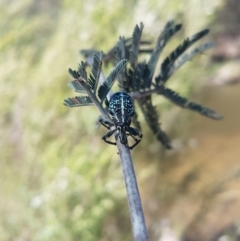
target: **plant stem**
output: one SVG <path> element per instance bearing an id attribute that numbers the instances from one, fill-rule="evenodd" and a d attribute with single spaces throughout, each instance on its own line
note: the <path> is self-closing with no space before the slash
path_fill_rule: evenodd
<path id="1" fill-rule="evenodd" d="M 136 241 L 148 241 L 147 229 L 146 228 L 143 211 L 140 197 L 137 183 L 135 173 L 131 156 L 130 150 L 127 144 L 123 145 L 120 141 L 116 132 L 115 137 L 121 161 L 123 172 L 127 193 L 128 202 L 131 220 L 134 239 Z M 95 95 L 89 88 L 84 79 L 80 78 L 78 80 L 89 96 L 95 104 L 105 119 L 109 119 L 108 115 Z"/>
<path id="2" fill-rule="evenodd" d="M 123 145 L 119 140 L 118 135 L 115 136 L 119 153 L 121 161 L 123 172 L 126 187 L 129 209 L 131 218 L 132 228 L 134 239 L 136 241 L 148 241 L 148 237 L 143 211 L 140 197 L 137 183 L 134 169 L 130 151 L 129 147 L 127 145 Z"/>

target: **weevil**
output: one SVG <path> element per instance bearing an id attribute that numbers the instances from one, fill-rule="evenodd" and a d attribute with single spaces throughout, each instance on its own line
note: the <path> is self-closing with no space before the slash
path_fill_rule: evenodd
<path id="1" fill-rule="evenodd" d="M 116 145 L 116 142 L 113 142 L 106 139 L 110 138 L 113 134 L 113 133 L 117 131 L 118 133 L 118 139 L 119 137 L 121 143 L 124 144 L 128 144 L 127 137 L 130 136 L 134 139 L 135 143 L 131 146 L 128 148 L 133 149 L 141 140 L 143 135 L 141 134 L 139 130 L 130 126 L 131 124 L 131 118 L 134 114 L 134 108 L 133 103 L 131 97 L 127 93 L 120 91 L 121 92 L 117 92 L 110 97 L 109 103 L 108 110 L 111 121 L 100 118 L 99 121 L 101 124 L 109 130 L 102 138 L 105 142 L 109 144 Z"/>

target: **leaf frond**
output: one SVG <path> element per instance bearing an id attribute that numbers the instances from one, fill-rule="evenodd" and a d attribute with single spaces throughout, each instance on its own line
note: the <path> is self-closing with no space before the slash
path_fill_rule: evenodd
<path id="1" fill-rule="evenodd" d="M 101 71 L 102 63 L 102 54 L 101 52 L 99 58 L 97 54 L 95 54 L 93 55 L 92 68 L 92 73 L 91 73 L 89 78 L 88 81 L 89 86 L 93 92 L 94 93 L 96 93 L 96 91 L 100 75 Z"/>
<path id="2" fill-rule="evenodd" d="M 78 67 L 78 72 L 81 78 L 83 78 L 86 82 L 88 78 L 87 77 L 86 65 L 82 60 Z"/>
<path id="3" fill-rule="evenodd" d="M 64 100 L 64 105 L 69 107 L 73 107 L 84 106 L 94 105 L 93 101 L 91 100 L 89 96 L 75 96 L 77 97 L 68 98 Z"/>
<path id="4" fill-rule="evenodd" d="M 116 79 L 116 78 L 125 67 L 127 63 L 127 62 L 126 58 L 125 60 L 121 60 L 114 68 L 110 73 L 109 75 L 104 82 L 99 88 L 98 91 L 98 95 L 101 101 L 102 104 L 108 93 L 112 87 Z"/>
<path id="5" fill-rule="evenodd" d="M 172 36 L 180 30 L 182 26 L 181 24 L 177 24 L 175 25 L 173 21 L 168 21 L 164 28 L 164 29 L 160 34 L 157 41 L 156 45 L 152 53 L 148 62 L 148 67 L 150 71 L 146 81 L 147 83 L 147 84 L 148 89 L 151 85 L 152 80 L 155 70 L 158 60 L 163 49 Z"/>
<path id="6" fill-rule="evenodd" d="M 141 74 L 140 86 L 140 90 L 144 90 L 150 88 L 149 84 L 148 77 L 149 76 L 151 71 L 150 70 L 148 64 L 146 62 L 142 62 L 142 64 L 138 65 L 137 77 L 139 73 L 139 77 Z M 137 90 L 139 90 L 138 88 Z"/>
<path id="7" fill-rule="evenodd" d="M 120 36 L 119 39 L 119 40 L 115 48 L 115 60 L 118 62 L 124 59 L 126 59 L 126 53 L 125 38 Z"/>
<path id="8" fill-rule="evenodd" d="M 198 47 L 193 49 L 192 51 L 181 56 L 181 58 L 173 64 L 169 70 L 169 72 L 166 78 L 168 79 L 172 74 L 184 64 L 192 59 L 198 54 L 200 54 L 209 49 L 213 48 L 216 45 L 212 42 L 207 43 L 203 44 Z"/>
<path id="9" fill-rule="evenodd" d="M 123 37 L 119 37 L 119 40 L 117 46 L 115 48 L 115 64 L 116 64 L 121 61 L 121 60 L 126 59 L 126 53 L 125 38 Z M 118 76 L 118 85 L 121 90 L 127 91 L 127 87 L 126 72 L 126 68 L 124 68 Z"/>
<path id="10" fill-rule="evenodd" d="M 197 41 L 210 32 L 208 31 L 210 30 L 206 29 L 195 34 L 191 37 L 184 40 L 184 42 L 180 45 L 165 59 L 161 65 L 161 70 L 159 76 L 157 76 L 156 80 L 158 85 L 159 81 L 161 81 L 165 82 L 167 79 L 168 74 L 170 69 L 174 63 L 177 59 L 179 57 L 191 46 Z"/>
<path id="11" fill-rule="evenodd" d="M 145 88 L 144 85 L 143 77 L 147 67 L 146 61 L 141 61 L 143 62 L 139 62 L 137 65 L 136 70 L 136 75 L 135 77 L 137 80 L 135 84 L 135 90 L 140 91 L 140 90 Z"/>
<path id="12" fill-rule="evenodd" d="M 68 71 L 71 76 L 75 79 L 77 79 L 81 76 L 80 75 L 77 71 L 73 70 L 70 68 L 69 67 Z"/>
<path id="13" fill-rule="evenodd" d="M 213 119 L 218 120 L 222 119 L 222 115 L 219 114 L 212 110 L 201 105 L 197 103 L 191 102 L 186 98 L 180 96 L 179 94 L 172 90 L 163 86 L 158 86 L 160 87 L 156 87 L 159 89 L 159 93 L 164 96 L 175 104 L 183 108 L 186 108 L 199 113 L 200 114 Z"/>
<path id="14" fill-rule="evenodd" d="M 138 103 L 141 109 L 145 119 L 148 125 L 153 133 L 156 137 L 156 139 L 162 143 L 167 149 L 171 149 L 171 146 L 169 138 L 167 136 L 162 130 L 159 123 L 158 118 L 159 118 L 158 113 L 156 109 L 153 105 L 151 100 L 151 96 L 147 96 L 147 97 L 137 100 Z"/>
<path id="15" fill-rule="evenodd" d="M 85 89 L 83 88 L 79 81 L 75 80 L 72 81 L 67 85 L 76 92 L 82 93 L 86 93 Z"/>
<path id="16" fill-rule="evenodd" d="M 129 61 L 131 68 L 135 69 L 137 63 L 139 51 L 140 43 L 143 27 L 143 23 L 141 22 L 139 26 L 137 24 L 135 27 L 133 33 L 132 39 L 132 43 L 130 52 L 130 56 Z"/>

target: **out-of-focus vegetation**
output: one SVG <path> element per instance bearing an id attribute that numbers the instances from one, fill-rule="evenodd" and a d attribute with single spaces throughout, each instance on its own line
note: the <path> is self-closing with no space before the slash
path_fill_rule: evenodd
<path id="1" fill-rule="evenodd" d="M 1 0 L 0 5 L 0 94 L 1 98 L 0 111 L 1 115 L 0 136 L 0 240 L 34 240 L 38 241 L 71 240 L 131 240 L 131 230 L 126 197 L 119 159 L 115 147 L 104 144 L 100 137 L 105 130 L 97 129 L 95 123 L 98 116 L 97 108 L 91 107 L 69 109 L 62 105 L 63 99 L 74 94 L 67 85 L 71 79 L 67 72 L 68 67 L 75 68 L 81 59 L 78 50 L 86 48 L 94 48 L 106 50 L 116 42 L 119 35 L 130 36 L 136 23 L 143 21 L 145 25 L 144 32 L 148 38 L 154 39 L 167 21 L 173 18 L 184 24 L 184 36 L 180 34 L 165 51 L 166 55 L 187 36 L 206 27 L 214 15 L 214 10 L 219 1 L 202 1 L 198 4 L 192 0 L 185 1 L 178 4 L 174 1 L 141 0 L 137 1 L 81 1 L 57 0 L 47 1 L 27 0 L 17 1 Z M 174 217 L 182 214 L 180 210 L 172 214 L 167 211 L 174 202 L 174 198 L 182 196 L 174 181 L 170 181 L 171 176 L 162 178 L 162 159 L 159 144 L 148 134 L 149 130 L 145 127 L 143 143 L 133 153 L 142 196 L 151 237 L 159 237 L 159 220 L 166 216 Z M 208 71 L 209 55 L 202 55 L 191 62 L 175 75 L 169 84 L 183 95 L 188 96 L 192 91 L 197 80 L 201 80 Z M 163 127 L 176 137 L 185 137 L 184 132 L 189 115 L 179 114 L 180 109 L 160 99 L 156 99 L 162 117 Z M 186 223 L 182 224 L 178 216 L 174 224 L 180 235 Z M 151 218 L 151 211 L 159 214 L 158 218 Z M 156 182 L 163 183 L 159 189 L 154 189 Z M 153 176 L 155 184 L 151 186 L 147 186 Z M 162 211 L 155 212 L 154 205 Z M 178 126 L 174 126 L 178 115 Z M 168 163 L 168 168 L 176 163 Z M 185 182 L 191 182 L 191 177 Z M 170 210 L 175 211 L 174 205 Z"/>

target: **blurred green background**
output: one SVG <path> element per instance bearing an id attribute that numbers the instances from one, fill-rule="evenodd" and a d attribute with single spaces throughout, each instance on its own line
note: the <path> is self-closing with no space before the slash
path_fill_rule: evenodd
<path id="1" fill-rule="evenodd" d="M 154 41 L 167 21 L 171 19 L 184 24 L 183 30 L 171 42 L 164 52 L 164 56 L 185 38 L 206 27 L 210 27 L 212 31 L 207 38 L 219 43 L 216 49 L 199 56 L 187 64 L 172 77 L 169 86 L 185 96 L 209 106 L 225 116 L 224 120 L 220 122 L 213 121 L 186 110 L 182 110 L 160 97 L 154 98 L 154 103 L 158 105 L 163 128 L 173 140 L 174 151 L 165 152 L 154 138 L 149 129 L 142 124 L 144 137 L 141 143 L 132 153 L 149 232 L 150 240 L 166 240 L 167 235 L 178 240 L 216 240 L 223 234 L 233 241 L 236 237 L 240 221 L 239 158 L 240 128 L 240 111 L 236 104 L 240 102 L 239 71 L 240 48 L 237 42 L 240 38 L 239 21 L 240 11 L 237 0 L 225 1 L 201 1 L 187 0 L 181 3 L 171 0 L 156 1 L 132 0 L 109 1 L 31 0 L 0 0 L 0 94 L 1 98 L 0 115 L 0 241 L 35 241 L 74 240 L 89 241 L 132 240 L 131 228 L 124 183 L 119 159 L 116 148 L 106 144 L 100 139 L 105 129 L 96 127 L 96 121 L 99 114 L 95 107 L 88 107 L 69 109 L 62 105 L 64 98 L 76 95 L 67 85 L 71 79 L 67 71 L 69 67 L 75 69 L 82 58 L 79 54 L 79 49 L 94 48 L 106 51 L 115 44 L 119 36 L 131 36 L 135 23 L 144 22 L 144 36 Z M 232 80 L 235 85 L 227 84 Z M 139 118 L 144 123 L 143 116 Z"/>

